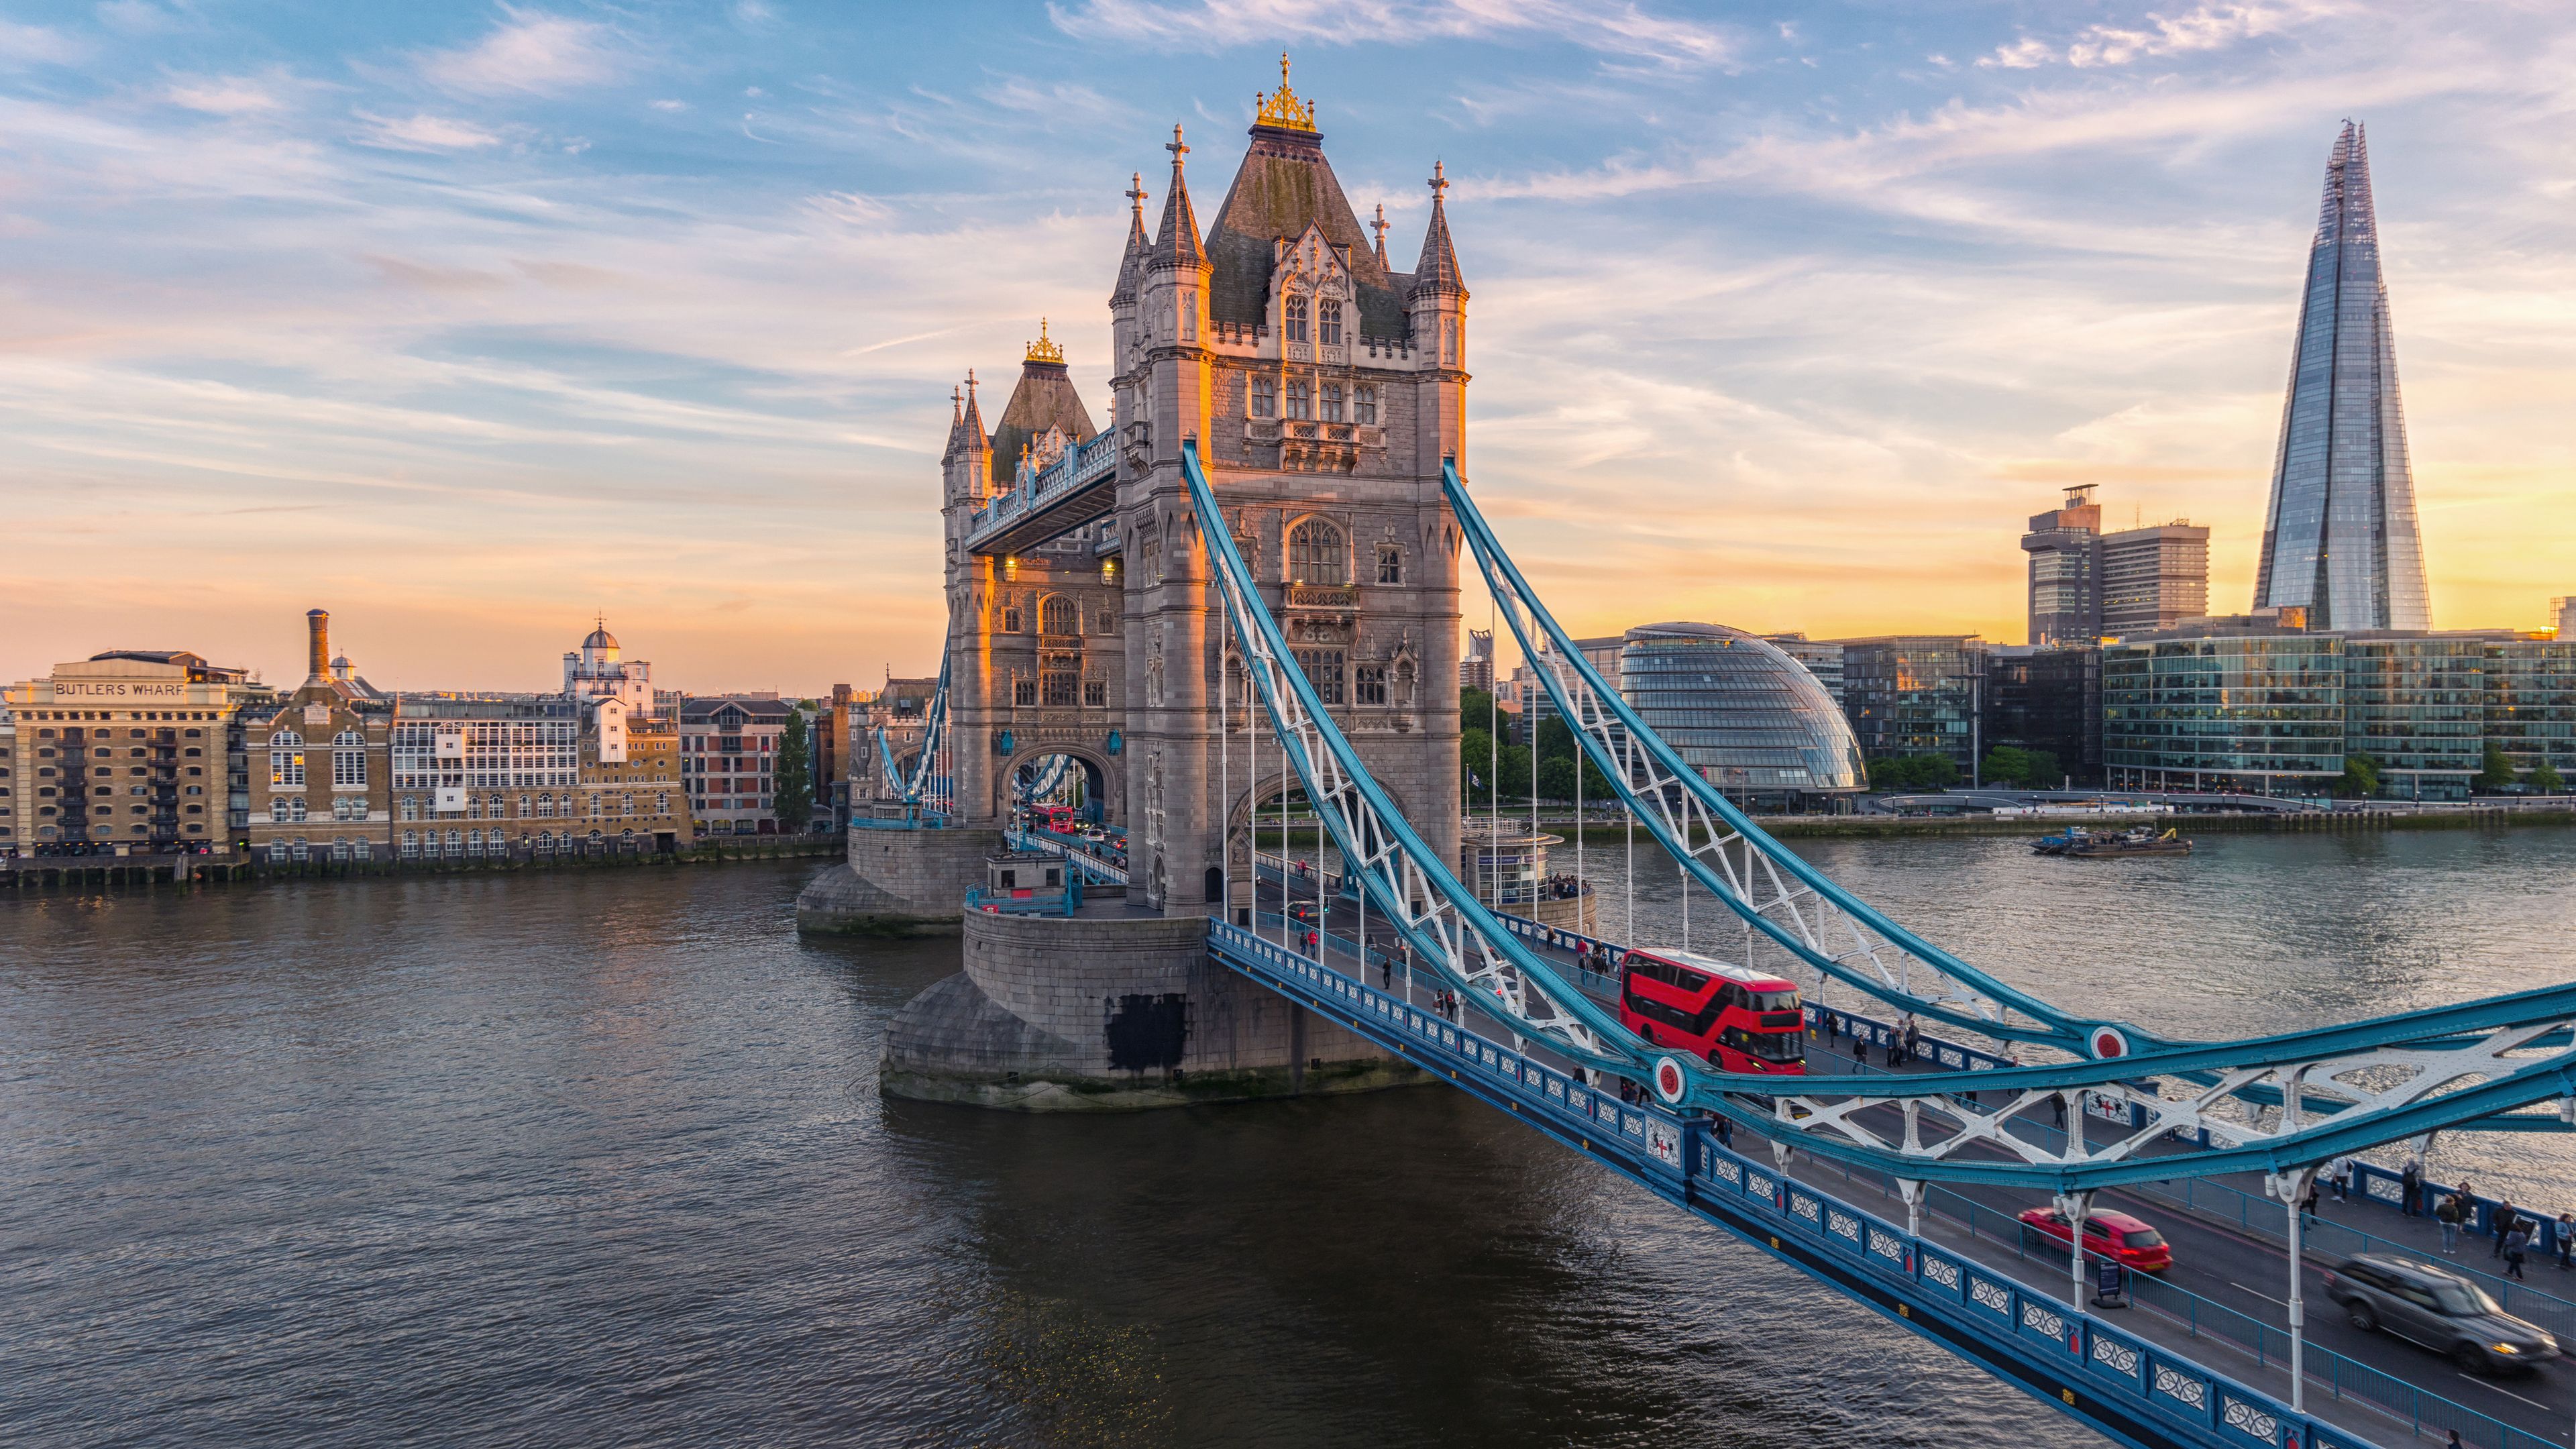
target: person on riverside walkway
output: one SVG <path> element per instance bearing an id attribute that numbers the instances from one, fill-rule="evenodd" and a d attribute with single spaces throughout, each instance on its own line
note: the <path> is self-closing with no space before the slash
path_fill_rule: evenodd
<path id="1" fill-rule="evenodd" d="M 2442 1198 L 2434 1213 L 2440 1228 L 2443 1254 L 2456 1256 L 2456 1247 L 2463 1208 L 2459 1195 L 2455 1193 Z"/>
<path id="2" fill-rule="evenodd" d="M 2523 1265 L 2525 1261 L 2527 1246 L 2531 1238 L 2530 1230 L 2518 1219 L 2515 1225 L 2502 1241 L 2502 1253 L 2506 1266 L 2506 1276 L 2518 1280 L 2524 1279 Z"/>

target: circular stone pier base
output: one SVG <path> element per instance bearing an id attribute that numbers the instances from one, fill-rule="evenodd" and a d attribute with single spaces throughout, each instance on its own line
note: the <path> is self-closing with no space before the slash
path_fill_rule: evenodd
<path id="1" fill-rule="evenodd" d="M 1430 1080 L 1419 1069 L 1208 959 L 1205 917 L 1039 917 L 964 912 L 962 918 L 964 970 L 925 989 L 898 1011 L 888 1030 L 880 1081 L 886 1095 L 1026 1111 L 1128 1110 L 1313 1093 L 1369 1090 Z"/>

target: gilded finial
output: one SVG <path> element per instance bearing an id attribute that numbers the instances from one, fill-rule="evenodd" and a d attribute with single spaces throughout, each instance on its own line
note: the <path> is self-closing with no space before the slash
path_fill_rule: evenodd
<path id="1" fill-rule="evenodd" d="M 1263 126 L 1311 132 L 1317 130 L 1315 106 L 1312 101 L 1301 100 L 1289 86 L 1290 61 L 1284 50 L 1280 60 L 1281 82 L 1277 91 L 1266 96 L 1256 93 L 1257 110 L 1256 123 Z"/>
<path id="2" fill-rule="evenodd" d="M 1060 345 L 1052 342 L 1047 335 L 1047 318 L 1041 317 L 1041 337 L 1028 344 L 1024 360 L 1030 362 L 1060 364 L 1064 363 L 1064 353 Z"/>

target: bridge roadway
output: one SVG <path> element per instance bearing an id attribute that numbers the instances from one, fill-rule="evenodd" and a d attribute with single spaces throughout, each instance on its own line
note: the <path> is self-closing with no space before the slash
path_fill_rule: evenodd
<path id="1" fill-rule="evenodd" d="M 2533 1374 L 2505 1379 L 2464 1373 L 2439 1354 L 2382 1334 L 2355 1330 L 2325 1295 L 2322 1275 L 2333 1260 L 2312 1251 L 2303 1258 L 2309 1413 L 2381 1444 L 2442 1440 L 2456 1426 L 2468 1444 L 2528 1446 L 2568 1443 L 2576 1412 L 2576 1362 L 2563 1358 Z M 2100 1311 L 2100 1318 L 2287 1403 L 2286 1247 L 2278 1240 L 2144 1191 L 2105 1190 L 2094 1205 L 2133 1214 L 2155 1226 L 2173 1246 L 2174 1266 L 2153 1279 L 2133 1274 L 2132 1308 Z M 2062 1302 L 2071 1296 L 2072 1256 L 2064 1246 L 2041 1240 L 2025 1245 L 2016 1214 L 2046 1200 L 2007 1189 L 1934 1187 L 1926 1193 L 1922 1238 Z M 1902 1225 L 1906 1211 L 1891 1181 L 1795 1153 L 1785 1175 Z M 1351 938 L 1357 915 L 1336 899 L 1326 917 L 1328 941 L 1320 963 L 1346 978 L 1387 989 L 1428 1010 L 1431 988 L 1409 989 L 1401 965 L 1360 973 Z M 2330 1222 L 2344 1218 L 2396 1246 L 2442 1263 L 2432 1225 L 2360 1199 L 2337 1205 L 2328 1194 L 2319 1211 Z M 1616 995 L 1610 980 L 1581 971 L 1572 953 L 1544 940 L 1532 940 L 1541 955 L 1605 1003 Z M 2576 1325 L 2576 1308 L 2538 1284 L 2540 1311 L 2518 1301 L 2522 1314 L 2563 1335 Z M 1263 935 L 1278 943 L 1286 899 L 1273 879 L 1258 884 Z M 1467 1005 L 1463 1025 L 1501 1047 L 1512 1040 L 1507 1024 Z M 2464 1239 L 2460 1257 L 2445 1264 L 2476 1271 L 2488 1268 L 2486 1239 Z M 1372 922 L 1370 950 L 1394 958 L 1401 942 Z M 1811 1032 L 1811 1056 L 1849 1050 L 1849 1041 Z M 1738 1151 L 1759 1160 L 1771 1145 L 1738 1130 Z M 1312 917 L 1287 923 L 1288 944 L 1301 952 Z M 1568 1064 L 1534 1043 L 1524 1054 L 1562 1071 Z M 2086 1127 L 2098 1141 L 2127 1131 L 2094 1118 Z M 2157 1142 L 2145 1154 L 2187 1156 L 2190 1146 Z M 2057 1135 L 2046 1125 L 2019 1124 L 2035 1142 Z M 2555 1279 L 2558 1273 L 2535 1253 L 2527 1270 Z M 2257 1199 L 2252 1212 L 2284 1217 L 2279 1204 Z M 1902 1132 L 1893 1107 L 1874 1125 Z M 1312 912 L 1311 886 L 1294 899 Z"/>

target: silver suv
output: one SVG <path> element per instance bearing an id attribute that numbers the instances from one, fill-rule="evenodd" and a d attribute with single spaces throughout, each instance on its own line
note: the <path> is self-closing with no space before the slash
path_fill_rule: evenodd
<path id="1" fill-rule="evenodd" d="M 2364 1331 L 2382 1329 L 2452 1357 L 2461 1369 L 2493 1371 L 2532 1367 L 2560 1352 L 2553 1335 L 2505 1312 L 2492 1296 L 2468 1278 L 2421 1261 L 2385 1254 L 2366 1254 L 2343 1261 L 2325 1276 L 2325 1294 L 2344 1309 L 2351 1325 Z"/>

